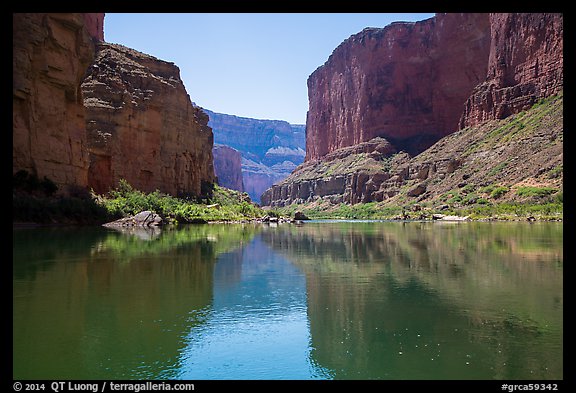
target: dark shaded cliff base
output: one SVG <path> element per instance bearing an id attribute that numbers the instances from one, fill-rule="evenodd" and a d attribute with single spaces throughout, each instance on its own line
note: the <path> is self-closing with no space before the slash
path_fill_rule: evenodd
<path id="1" fill-rule="evenodd" d="M 125 181 L 121 181 L 118 187 L 106 194 L 99 195 L 80 189 L 67 196 L 56 193 L 48 179 L 40 181 L 33 176 L 20 174 L 13 179 L 13 225 L 17 227 L 65 225 L 99 225 L 120 219 L 133 216 L 143 211 L 150 211 L 161 216 L 165 223 L 196 223 L 257 221 L 268 214 L 251 202 L 247 194 L 213 185 L 209 194 L 197 198 L 187 199 L 179 198 L 157 191 L 146 193 L 134 188 Z"/>

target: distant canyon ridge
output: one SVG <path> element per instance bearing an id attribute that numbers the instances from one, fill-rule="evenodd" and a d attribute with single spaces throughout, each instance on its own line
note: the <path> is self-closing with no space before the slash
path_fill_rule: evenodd
<path id="1" fill-rule="evenodd" d="M 305 153 L 305 125 L 296 125 L 280 120 L 271 120 L 255 119 L 225 114 L 217 113 L 204 109 L 209 117 L 208 125 L 212 128 L 214 135 L 214 150 L 215 168 L 220 185 L 233 189 L 247 192 L 253 201 L 260 203 L 260 197 L 264 191 L 277 182 L 284 179 L 300 164 L 304 161 Z M 240 167 L 235 169 L 233 163 L 238 161 L 236 154 L 240 155 Z M 231 149 L 238 151 L 235 154 Z M 241 173 L 240 177 L 237 172 Z"/>
<path id="2" fill-rule="evenodd" d="M 337 203 L 352 203 L 390 200 L 401 194 L 421 199 L 437 191 L 441 184 L 463 184 L 482 175 L 471 163 L 489 168 L 502 164 L 510 174 L 522 173 L 514 182 L 550 180 L 561 185 L 563 127 L 561 123 L 561 100 L 537 120 L 556 114 L 547 128 L 521 127 L 535 133 L 514 141 L 519 147 L 483 150 L 478 127 L 525 113 L 548 97 L 561 97 L 563 89 L 563 15 L 542 13 L 442 14 L 416 23 L 398 22 L 382 28 L 367 28 L 344 41 L 308 79 L 309 107 L 306 125 L 292 125 L 282 121 L 250 119 L 212 112 L 196 106 L 181 81 L 179 68 L 174 64 L 120 45 L 104 42 L 104 13 L 17 13 L 13 15 L 13 173 L 23 170 L 56 183 L 61 194 L 72 194 L 83 188 L 103 193 L 116 186 L 121 178 L 146 193 L 156 190 L 178 196 L 203 196 L 216 181 L 249 193 L 252 199 L 274 207 L 322 200 Z M 519 172 L 518 162 L 532 163 Z M 483 128 L 485 134 L 493 138 L 492 128 Z M 547 179 L 549 170 L 557 177 Z"/>

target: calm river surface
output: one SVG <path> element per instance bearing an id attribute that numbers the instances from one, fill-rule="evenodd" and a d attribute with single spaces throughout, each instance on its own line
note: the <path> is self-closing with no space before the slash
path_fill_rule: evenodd
<path id="1" fill-rule="evenodd" d="M 507 379 L 563 379 L 563 225 L 559 223 L 311 222 L 301 225 L 191 225 L 149 233 L 124 233 L 104 228 L 13 229 L 13 379 Z"/>

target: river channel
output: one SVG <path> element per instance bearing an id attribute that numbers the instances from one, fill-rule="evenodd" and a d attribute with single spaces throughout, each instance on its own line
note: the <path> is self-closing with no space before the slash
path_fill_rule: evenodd
<path id="1" fill-rule="evenodd" d="M 13 229 L 13 379 L 173 379 L 196 380 L 229 379 L 388 379 L 401 380 L 522 379 L 552 380 L 563 379 L 563 223 L 413 222 L 310 222 L 301 225 L 221 224 L 172 226 L 155 231 L 122 232 L 104 227 Z"/>

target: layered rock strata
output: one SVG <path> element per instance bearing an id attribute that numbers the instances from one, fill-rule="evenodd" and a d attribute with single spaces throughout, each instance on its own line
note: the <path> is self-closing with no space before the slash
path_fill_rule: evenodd
<path id="1" fill-rule="evenodd" d="M 197 196 L 204 193 L 203 186 L 215 182 L 212 151 L 213 135 L 208 123 L 208 116 L 199 108 L 192 104 L 181 79 L 178 67 L 173 64 L 120 45 L 99 42 L 95 58 L 82 84 L 88 136 L 87 144 L 90 155 L 88 182 L 97 193 L 104 193 L 116 186 L 121 178 L 137 189 L 147 192 L 156 190 L 178 196 L 193 195 Z"/>
<path id="2" fill-rule="evenodd" d="M 309 77 L 310 110 L 308 116 L 306 161 L 290 177 L 266 191 L 262 198 L 263 204 L 274 206 L 322 201 L 353 203 L 390 200 L 396 203 L 434 198 L 453 189 L 478 190 L 491 184 L 505 185 L 532 184 L 562 188 L 563 94 L 563 23 L 561 14 L 493 14 L 461 15 L 443 15 L 413 24 L 394 24 L 384 29 L 367 29 L 344 42 L 324 65 Z M 382 134 L 390 146 L 371 153 L 362 141 L 373 136 L 360 126 L 375 116 L 377 105 L 364 105 L 374 92 L 383 92 L 382 113 L 387 112 L 375 124 L 381 124 L 381 130 L 391 130 L 390 123 L 395 121 L 400 133 Z M 466 90 L 470 97 L 464 104 L 441 109 L 448 100 L 441 99 L 426 107 L 421 99 L 406 100 L 423 96 L 403 93 L 418 91 L 417 86 L 431 94 L 438 94 L 450 87 L 454 88 L 452 97 L 462 97 Z M 453 55 L 467 45 L 467 39 L 482 55 L 469 53 L 463 57 L 469 61 L 485 58 L 485 74 L 479 74 L 478 68 L 462 67 L 462 56 L 449 56 L 441 46 L 429 53 L 431 43 L 445 42 Z M 421 58 L 399 50 L 377 59 L 378 48 L 394 49 L 397 45 L 405 51 L 414 45 L 407 37 L 420 37 L 422 53 L 430 54 Z M 432 129 L 441 124 L 440 131 L 448 134 L 431 147 L 414 156 L 405 153 L 418 151 L 418 142 L 431 141 Z M 409 63 L 401 67 L 405 89 L 386 95 L 399 79 L 389 79 L 390 75 L 400 75 L 394 61 Z M 435 70 L 425 60 L 435 59 L 440 53 L 445 57 L 440 62 L 454 75 L 454 85 L 446 73 Z M 367 82 L 364 63 L 388 67 L 386 71 Z M 463 71 L 470 80 L 481 81 L 473 90 L 458 76 Z M 461 31 L 449 40 L 437 41 L 448 31 Z M 370 48 L 372 56 L 363 56 L 359 48 Z M 416 34 L 426 29 L 429 36 L 428 41 Z M 401 108 L 416 117 L 401 117 Z M 413 33 L 400 39 L 402 29 Z M 412 71 L 419 67 L 427 71 L 421 74 Z M 386 37 L 394 31 L 396 41 Z M 380 36 L 379 46 L 373 39 Z M 455 133 L 457 126 L 464 128 Z"/>
<path id="3" fill-rule="evenodd" d="M 320 160 L 308 161 L 300 165 L 287 179 L 274 185 L 263 193 L 261 198 L 262 204 L 281 207 L 294 203 L 308 203 L 320 199 L 325 199 L 333 203 L 348 203 L 369 202 L 375 200 L 383 200 L 386 196 L 379 191 L 382 184 L 387 181 L 395 181 L 399 178 L 383 171 L 391 165 L 386 158 L 397 151 L 387 140 L 379 137 L 356 145 L 339 149 L 325 156 Z M 405 154 L 397 157 L 405 157 Z"/>
<path id="4" fill-rule="evenodd" d="M 13 173 L 24 170 L 41 178 L 45 177 L 53 181 L 58 187 L 58 192 L 66 194 L 76 187 L 85 188 L 88 184 L 88 168 L 89 162 L 85 121 L 85 113 L 80 85 L 86 71 L 94 56 L 94 41 L 103 36 L 102 23 L 104 14 L 58 13 L 14 13 L 13 21 Z M 87 28 L 87 18 L 94 22 L 94 26 Z"/>
<path id="5" fill-rule="evenodd" d="M 527 13 L 490 14 L 491 41 L 486 80 L 477 86 L 467 101 L 460 123 L 461 128 L 480 124 L 488 120 L 501 119 L 529 108 L 540 99 L 556 94 L 563 89 L 563 14 Z"/>
<path id="6" fill-rule="evenodd" d="M 242 173 L 244 186 L 243 190 L 249 194 L 252 200 L 259 203 L 261 194 L 273 184 L 286 178 L 304 160 L 305 136 L 305 126 L 290 124 L 286 121 L 274 120 L 255 119 L 213 112 L 205 109 L 210 118 L 209 123 L 213 130 L 215 143 L 229 146 L 239 151 L 242 156 Z"/>
<path id="7" fill-rule="evenodd" d="M 316 160 L 302 164 L 285 180 L 273 186 L 262 195 L 262 204 L 280 208 L 295 203 L 333 203 L 383 202 L 395 204 L 436 200 L 443 205 L 453 199 L 460 203 L 473 203 L 479 198 L 493 198 L 489 187 L 500 186 L 506 193 L 499 200 L 518 198 L 512 188 L 523 186 L 548 187 L 559 190 L 563 189 L 563 94 L 559 93 L 525 111 L 501 120 L 494 120 L 458 131 L 444 138 L 416 157 L 411 157 L 404 152 L 396 153 L 384 148 L 386 144 L 368 144 L 374 146 L 381 146 L 381 153 L 375 149 L 368 153 L 368 149 L 359 151 L 357 146 L 342 149 L 327 156 L 341 158 L 329 160 Z"/>
<path id="8" fill-rule="evenodd" d="M 415 23 L 401 22 L 393 23 L 383 28 L 367 28 L 349 38 L 336 48 L 325 64 L 317 69 L 308 79 L 309 107 L 307 122 L 306 161 L 320 158 L 335 150 L 367 141 L 375 137 L 384 137 L 398 149 L 414 154 L 422 151 L 440 138 L 457 130 L 463 106 L 475 86 L 485 79 L 490 46 L 490 28 L 488 14 L 439 14 L 432 18 Z"/>

